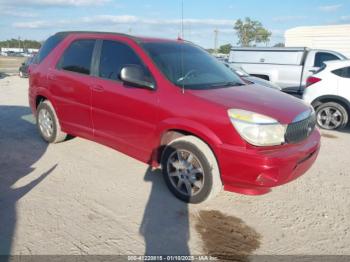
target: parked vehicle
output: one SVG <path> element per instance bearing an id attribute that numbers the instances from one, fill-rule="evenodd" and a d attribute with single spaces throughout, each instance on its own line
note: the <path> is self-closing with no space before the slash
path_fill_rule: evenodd
<path id="1" fill-rule="evenodd" d="M 28 69 L 30 64 L 32 64 L 34 58 L 32 57 L 28 57 L 24 63 L 22 63 L 19 69 L 19 75 L 21 78 L 28 77 Z"/>
<path id="2" fill-rule="evenodd" d="M 336 60 L 345 60 L 346 57 L 334 51 L 322 50 L 314 50 L 306 48 L 233 48 L 230 54 L 229 62 L 233 63 L 242 68 L 251 75 L 265 79 L 279 85 L 282 89 L 285 92 L 297 95 L 301 95 L 304 90 L 307 78 L 322 67 L 325 61 Z"/>
<path id="3" fill-rule="evenodd" d="M 13 51 L 8 51 L 6 52 L 7 56 L 14 56 L 17 54 Z"/>
<path id="4" fill-rule="evenodd" d="M 346 126 L 349 120 L 350 108 L 350 60 L 342 61 L 326 62 L 324 67 L 319 70 L 316 74 L 308 78 L 306 88 L 303 97 L 304 100 L 309 103 L 315 108 L 317 117 L 317 124 L 322 128 L 330 130 L 336 129 L 340 129 Z"/>
<path id="5" fill-rule="evenodd" d="M 265 80 L 261 78 L 249 75 L 245 70 L 238 66 L 234 64 L 226 63 L 227 68 L 228 67 L 241 78 L 244 82 L 248 83 L 252 83 L 262 86 L 274 89 L 281 91 L 281 87 L 280 87 L 276 84 L 275 84 L 270 81 Z"/>
<path id="6" fill-rule="evenodd" d="M 306 172 L 314 162 L 318 154 L 320 145 L 320 135 L 315 126 L 314 110 L 302 101 L 281 92 L 246 84 L 228 68 L 201 48 L 181 40 L 170 40 L 135 37 L 121 34 L 94 32 L 60 32 L 49 38 L 42 47 L 36 57 L 36 64 L 30 66 L 29 102 L 37 121 L 38 130 L 45 141 L 52 143 L 63 142 L 68 134 L 89 139 L 116 149 L 132 157 L 156 167 L 161 165 L 167 186 L 175 196 L 186 202 L 199 203 L 217 194 L 222 188 L 239 193 L 255 195 L 266 193 L 273 187 L 281 185 L 293 180 Z"/>
<path id="7" fill-rule="evenodd" d="M 24 52 L 23 51 L 22 56 L 27 57 L 33 57 L 34 54 L 32 53 Z"/>

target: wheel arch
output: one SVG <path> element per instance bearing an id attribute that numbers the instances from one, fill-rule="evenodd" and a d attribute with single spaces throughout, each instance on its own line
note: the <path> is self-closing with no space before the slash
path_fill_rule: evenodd
<path id="1" fill-rule="evenodd" d="M 207 145 L 214 155 L 218 163 L 218 145 L 222 144 L 222 142 L 215 134 L 215 133 L 205 126 L 201 124 L 194 121 L 186 120 L 177 120 L 173 119 L 161 124 L 161 127 L 158 132 L 159 136 L 159 140 L 155 150 L 153 154 L 153 160 L 156 164 L 160 164 L 162 154 L 166 146 L 171 142 L 181 137 L 189 136 L 193 136 L 204 142 Z"/>
<path id="2" fill-rule="evenodd" d="M 349 115 L 350 115 L 350 101 L 340 96 L 334 95 L 323 95 L 325 96 L 321 96 L 315 99 L 311 104 L 316 110 L 321 104 L 331 102 L 339 103 L 341 105 L 346 109 Z"/>
<path id="3" fill-rule="evenodd" d="M 46 100 L 47 100 L 49 99 L 45 96 L 41 95 L 37 95 L 35 99 L 35 109 L 37 109 L 40 103 Z"/>
<path id="4" fill-rule="evenodd" d="M 53 102 L 55 101 L 52 101 L 50 92 L 45 88 L 43 87 L 37 87 L 35 91 L 35 92 L 32 93 L 31 106 L 34 113 L 35 113 L 38 106 L 42 101 L 48 100 L 53 104 L 54 108 L 55 106 Z"/>

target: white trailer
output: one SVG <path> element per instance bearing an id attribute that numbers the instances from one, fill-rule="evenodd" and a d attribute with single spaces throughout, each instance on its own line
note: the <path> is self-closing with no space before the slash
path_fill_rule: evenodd
<path id="1" fill-rule="evenodd" d="M 350 58 L 350 24 L 345 24 L 343 25 L 314 26 L 302 27 L 298 27 L 290 29 L 285 32 L 285 43 L 286 47 L 290 47 L 303 46 L 307 47 L 311 49 L 323 49 L 332 50 L 340 53 Z"/>

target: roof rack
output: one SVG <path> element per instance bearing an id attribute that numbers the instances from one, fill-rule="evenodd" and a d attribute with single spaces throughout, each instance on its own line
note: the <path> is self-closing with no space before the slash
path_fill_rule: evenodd
<path id="1" fill-rule="evenodd" d="M 139 39 L 137 37 L 123 33 L 112 32 L 94 31 L 61 31 L 59 32 L 58 32 L 54 35 L 61 35 L 65 36 L 71 34 L 106 34 L 122 36 L 130 38 L 135 40 Z"/>

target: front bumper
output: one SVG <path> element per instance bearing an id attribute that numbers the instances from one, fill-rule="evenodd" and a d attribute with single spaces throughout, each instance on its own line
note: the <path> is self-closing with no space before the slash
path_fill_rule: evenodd
<path id="1" fill-rule="evenodd" d="M 250 195 L 259 195 L 267 193 L 274 187 L 290 182 L 302 175 L 310 168 L 315 161 L 319 152 L 320 146 L 320 133 L 316 128 L 315 131 L 305 140 L 297 144 L 284 145 L 276 148 L 264 149 L 253 148 L 249 149 L 245 148 L 240 148 L 229 145 L 222 145 L 220 149 L 220 154 L 218 157 L 221 175 L 225 190 Z"/>

